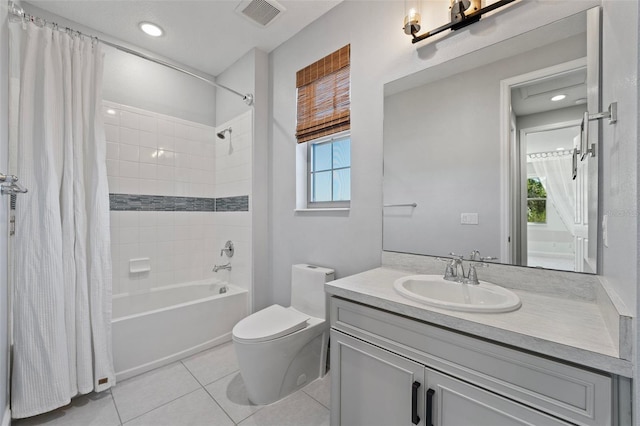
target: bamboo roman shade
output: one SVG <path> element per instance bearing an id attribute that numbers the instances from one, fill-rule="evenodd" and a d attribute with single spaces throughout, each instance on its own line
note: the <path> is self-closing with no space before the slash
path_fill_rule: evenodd
<path id="1" fill-rule="evenodd" d="M 296 136 L 298 144 L 321 137 L 350 129 L 350 45 L 347 45 L 312 64 L 298 71 L 296 76 L 298 93 L 297 98 L 297 119 Z"/>

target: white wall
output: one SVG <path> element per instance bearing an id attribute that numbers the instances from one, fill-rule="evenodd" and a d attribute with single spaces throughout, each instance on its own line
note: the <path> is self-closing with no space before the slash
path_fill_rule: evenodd
<path id="1" fill-rule="evenodd" d="M 468 253 L 476 249 L 486 256 L 499 256 L 501 249 L 500 175 L 502 166 L 499 117 L 501 80 L 586 56 L 584 35 L 575 36 L 467 71 L 386 97 L 384 103 L 384 204 L 417 202 L 416 209 L 398 208 L 386 208 L 384 212 L 383 235 L 383 246 L 385 250 L 446 256 L 449 252 Z M 479 225 L 462 225 L 460 213 L 478 213 Z"/>
<path id="2" fill-rule="evenodd" d="M 271 161 L 272 189 L 271 224 L 273 267 L 271 278 L 276 303 L 289 302 L 291 263 L 307 262 L 335 268 L 337 278 L 379 266 L 382 246 L 382 173 L 383 87 L 384 83 L 530 30 L 598 4 L 596 1 L 536 2 L 519 2 L 468 29 L 413 45 L 401 29 L 405 3 L 394 1 L 370 2 L 343 2 L 276 49 L 270 55 L 272 88 Z M 351 209 L 347 215 L 324 213 L 294 213 L 296 184 L 295 131 L 296 104 L 295 73 L 300 69 L 343 46 L 351 43 L 352 191 Z M 423 14 L 426 28 L 436 28 L 446 19 L 447 2 L 427 2 Z M 436 16 L 431 8 L 440 7 L 445 12 Z"/>
<path id="3" fill-rule="evenodd" d="M 268 55 L 258 49 L 252 49 L 217 77 L 217 82 L 242 93 L 252 93 L 254 97 L 254 106 L 248 106 L 237 96 L 221 89 L 217 90 L 216 112 L 218 123 L 245 111 L 253 110 L 252 179 L 250 205 L 252 228 L 252 258 L 253 290 L 251 294 L 252 305 L 251 311 L 260 309 L 271 303 L 271 291 L 268 280 L 271 262 L 271 254 L 269 248 L 269 150 L 268 127 L 269 117 L 268 113 L 269 103 Z"/>
<path id="4" fill-rule="evenodd" d="M 638 78 L 639 61 L 638 52 L 640 9 L 637 1 L 614 1 L 604 0 L 603 5 L 603 54 L 602 79 L 603 83 L 602 103 L 604 110 L 612 101 L 618 101 L 619 122 L 612 126 L 603 122 L 601 172 L 601 211 L 608 216 L 608 246 L 603 249 L 603 267 L 602 280 L 612 287 L 621 300 L 635 317 L 635 336 L 640 333 L 638 321 L 638 269 L 639 265 L 638 252 L 638 165 L 638 124 L 638 101 L 639 97 Z M 635 365 L 634 390 L 634 425 L 640 421 L 637 409 L 640 405 L 640 381 L 638 341 L 637 336 L 634 340 Z"/>
<path id="5" fill-rule="evenodd" d="M 193 77 L 104 45 L 103 49 L 105 53 L 103 87 L 103 99 L 110 101 L 213 126 L 216 122 L 215 114 L 216 92 L 214 87 Z M 172 63 L 172 61 L 115 39 L 78 23 L 66 19 L 29 4 L 23 4 L 25 11 L 57 23 L 62 27 L 68 26 L 89 35 L 93 35 Z M 197 71 L 202 76 L 212 79 L 214 78 Z"/>
<path id="6" fill-rule="evenodd" d="M 3 426 L 8 425 L 9 419 L 8 415 L 9 403 L 8 380 L 9 344 L 8 321 L 9 317 L 8 308 L 7 259 L 8 253 L 7 249 L 8 237 L 7 233 L 8 221 L 8 203 L 9 197 L 3 195 L 0 199 L 0 422 Z M 8 145 L 8 45 L 7 3 L 5 2 L 0 5 L 0 138 L 0 172 L 7 173 Z"/>

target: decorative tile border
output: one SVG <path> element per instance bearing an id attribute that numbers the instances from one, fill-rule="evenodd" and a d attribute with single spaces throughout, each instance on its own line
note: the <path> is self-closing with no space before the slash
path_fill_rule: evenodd
<path id="1" fill-rule="evenodd" d="M 215 198 L 215 211 L 219 212 L 242 211 L 248 211 L 249 196 L 236 196 L 232 197 Z"/>
<path id="2" fill-rule="evenodd" d="M 183 211 L 206 212 L 227 212 L 248 211 L 249 198 L 248 195 L 231 197 L 215 198 L 184 197 L 172 196 L 145 195 L 131 194 L 109 194 L 110 202 L 110 210 L 115 211 Z"/>

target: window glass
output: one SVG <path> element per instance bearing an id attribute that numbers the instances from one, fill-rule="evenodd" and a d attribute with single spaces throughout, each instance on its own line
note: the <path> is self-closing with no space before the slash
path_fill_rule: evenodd
<path id="1" fill-rule="evenodd" d="M 340 140 L 333 143 L 333 167 L 334 169 L 346 167 L 350 167 L 350 139 L 343 139 L 345 140 Z"/>
<path id="2" fill-rule="evenodd" d="M 333 201 L 350 201 L 350 169 L 341 169 L 333 172 Z"/>
<path id="3" fill-rule="evenodd" d="M 546 202 L 547 194 L 538 176 L 533 178 L 529 178 L 527 182 L 527 221 L 530 223 L 546 223 Z"/>
<path id="4" fill-rule="evenodd" d="M 336 206 L 343 206 L 350 201 L 351 178 L 350 169 L 350 136 L 343 136 L 335 139 L 325 139 L 311 144 L 309 163 L 309 205 L 313 207 Z"/>
<path id="5" fill-rule="evenodd" d="M 332 189 L 331 185 L 332 177 L 332 171 L 326 171 L 324 172 L 318 172 L 312 174 L 312 186 L 313 190 L 312 199 L 313 202 L 327 202 L 332 201 Z"/>
<path id="6" fill-rule="evenodd" d="M 313 171 L 317 171 L 330 170 L 332 162 L 332 144 L 330 143 L 312 144 L 313 154 Z"/>

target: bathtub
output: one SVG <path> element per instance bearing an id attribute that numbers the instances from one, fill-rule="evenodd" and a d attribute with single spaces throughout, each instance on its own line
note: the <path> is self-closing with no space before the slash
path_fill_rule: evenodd
<path id="1" fill-rule="evenodd" d="M 206 349 L 231 340 L 231 330 L 236 323 L 247 315 L 248 307 L 248 293 L 244 289 L 214 280 L 208 280 L 156 288 L 140 294 L 120 294 L 113 297 L 112 339 L 114 364 L 117 380 L 122 380 L 170 363 Z M 223 286 L 228 291 L 221 293 Z"/>

